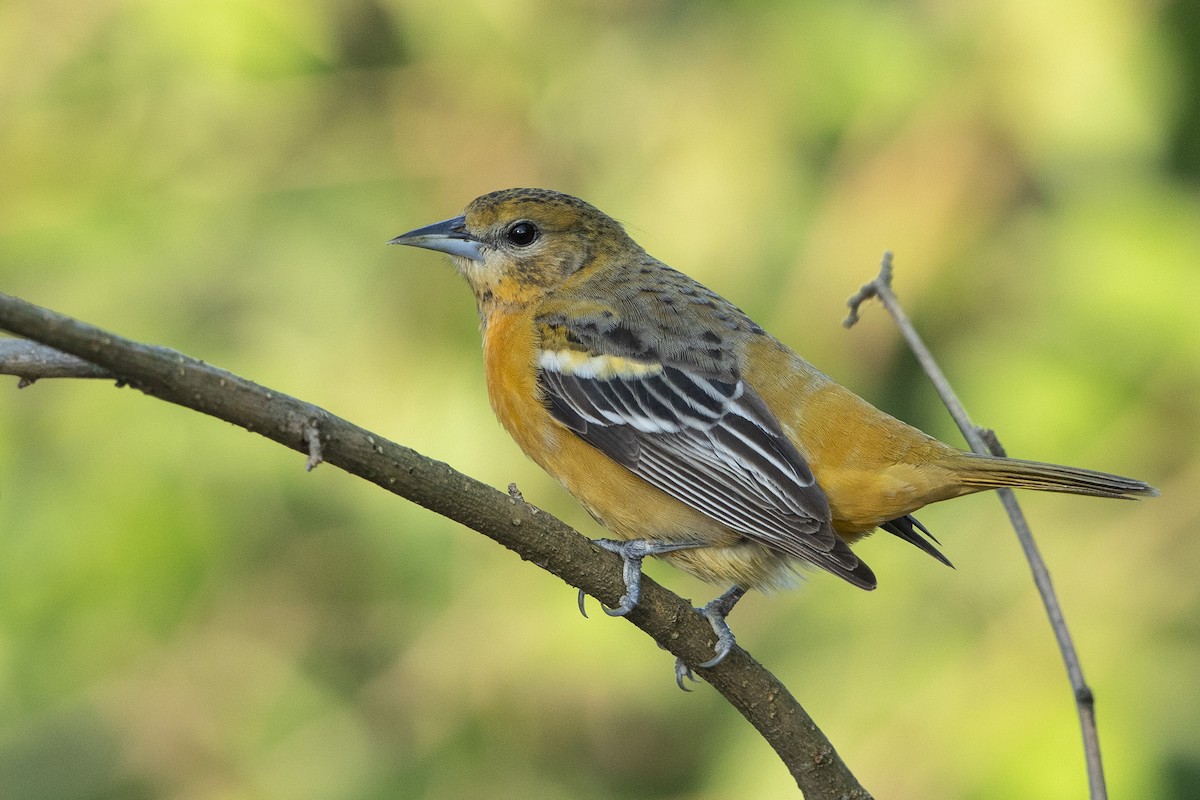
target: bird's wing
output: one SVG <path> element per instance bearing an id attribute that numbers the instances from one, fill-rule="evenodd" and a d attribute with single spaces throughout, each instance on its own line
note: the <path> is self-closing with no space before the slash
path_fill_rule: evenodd
<path id="1" fill-rule="evenodd" d="M 754 389 L 731 370 L 714 376 L 711 357 L 704 367 L 689 367 L 685 353 L 677 350 L 670 363 L 622 354 L 623 344 L 604 347 L 603 342 L 625 342 L 629 336 L 601 337 L 594 322 L 573 332 L 559 316 L 550 327 L 543 321 L 543 341 L 538 358 L 539 384 L 552 415 L 577 435 L 654 486 L 750 539 L 821 567 L 863 588 L 875 588 L 874 574 L 832 530 L 827 499 L 802 456 L 783 433 L 780 424 Z"/>

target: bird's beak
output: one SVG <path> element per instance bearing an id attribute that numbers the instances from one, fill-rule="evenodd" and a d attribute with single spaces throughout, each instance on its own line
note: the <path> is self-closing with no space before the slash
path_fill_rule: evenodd
<path id="1" fill-rule="evenodd" d="M 391 239 L 387 244 L 395 244 L 413 246 L 442 252 L 474 261 L 483 261 L 480 251 L 480 242 L 467 234 L 464 215 L 413 230 Z"/>

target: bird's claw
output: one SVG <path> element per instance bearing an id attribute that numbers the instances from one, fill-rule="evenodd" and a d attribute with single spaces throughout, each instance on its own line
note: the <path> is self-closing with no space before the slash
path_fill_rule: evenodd
<path id="1" fill-rule="evenodd" d="M 623 564 L 622 575 L 626 590 L 616 607 L 601 606 L 609 616 L 625 616 L 636 608 L 640 599 L 642 564 L 645 557 L 689 548 L 705 546 L 703 542 L 693 541 L 677 542 L 643 539 L 625 541 L 599 539 L 594 541 L 595 545 L 621 556 Z M 736 645 L 736 639 L 726 620 L 728 614 L 745 593 L 745 589 L 735 585 L 723 594 L 697 610 L 708 620 L 716 636 L 713 657 L 697 665 L 698 669 L 708 669 L 716 666 L 724 660 Z M 675 665 L 676 682 L 681 690 L 689 691 L 684 680 L 698 681 L 692 668 L 678 658 Z M 578 595 L 578 606 L 581 614 L 586 618 L 585 593 L 581 588 Z"/>
<path id="2" fill-rule="evenodd" d="M 601 606 L 608 616 L 625 616 L 636 607 L 640 598 L 640 589 L 643 561 L 645 556 L 659 551 L 655 549 L 655 543 L 648 540 L 619 541 L 606 539 L 599 539 L 594 542 L 603 549 L 616 553 L 623 559 L 622 575 L 626 590 L 616 607 Z"/>
<path id="3" fill-rule="evenodd" d="M 692 670 L 681 658 L 676 658 L 675 669 L 676 682 L 680 690 L 687 692 L 693 691 L 683 682 L 686 679 L 696 683 L 698 680 Z"/>
<path id="4" fill-rule="evenodd" d="M 726 620 L 728 614 L 745 593 L 745 589 L 735 586 L 698 610 L 708 621 L 716 636 L 714 657 L 697 665 L 697 668 L 704 669 L 715 667 L 725 659 L 736 644 L 736 639 Z M 695 682 L 696 678 L 692 668 L 677 658 L 675 668 L 677 686 L 684 691 L 691 691 L 684 684 L 685 678 Z"/>
<path id="5" fill-rule="evenodd" d="M 637 606 L 640 599 L 642 564 L 645 557 L 685 549 L 703 546 L 703 542 L 697 541 L 671 542 L 649 539 L 639 539 L 624 541 L 605 539 L 598 539 L 593 542 L 601 548 L 619 555 L 623 562 L 622 576 L 625 586 L 625 591 L 616 607 L 601 606 L 607 615 L 614 616 L 625 616 Z M 582 615 L 587 617 L 584 604 L 585 593 L 580 589 L 579 598 L 579 608 Z"/>
<path id="6" fill-rule="evenodd" d="M 622 596 L 619 606 L 613 607 L 602 606 L 605 613 L 610 616 L 619 617 L 624 616 L 631 612 L 637 605 L 638 597 L 629 593 Z"/>
<path id="7" fill-rule="evenodd" d="M 706 613 L 705 615 L 709 620 L 717 637 L 716 643 L 714 647 L 715 653 L 714 657 L 698 665 L 701 668 L 710 668 L 715 666 L 727 657 L 736 643 L 734 635 L 723 616 L 710 615 Z"/>

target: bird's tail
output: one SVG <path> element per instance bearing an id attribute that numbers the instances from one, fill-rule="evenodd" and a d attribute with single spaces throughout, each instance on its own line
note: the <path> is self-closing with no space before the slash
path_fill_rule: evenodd
<path id="1" fill-rule="evenodd" d="M 1125 499 L 1158 496 L 1158 490 L 1143 481 L 1085 469 L 1038 462 L 963 453 L 961 461 L 955 465 L 956 477 L 968 491 L 1008 487 Z"/>

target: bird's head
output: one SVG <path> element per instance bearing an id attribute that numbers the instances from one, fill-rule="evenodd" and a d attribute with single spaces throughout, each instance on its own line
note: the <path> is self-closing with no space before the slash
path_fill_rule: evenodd
<path id="1" fill-rule="evenodd" d="M 388 242 L 436 250 L 447 254 L 474 290 L 482 312 L 497 305 L 520 306 L 533 302 L 597 261 L 642 252 L 619 223 L 579 198 L 544 189 L 507 189 L 483 195 L 470 203 L 462 215 L 405 233 Z"/>

